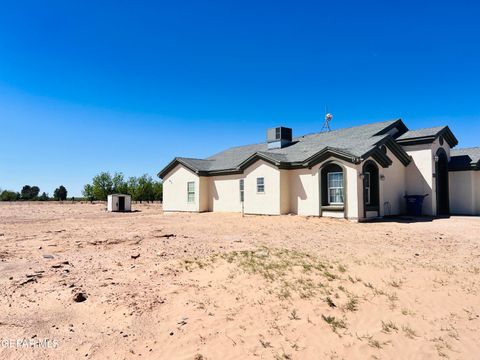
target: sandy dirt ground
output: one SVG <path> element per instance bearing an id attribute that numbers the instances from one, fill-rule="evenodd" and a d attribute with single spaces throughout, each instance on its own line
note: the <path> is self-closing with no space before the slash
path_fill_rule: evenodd
<path id="1" fill-rule="evenodd" d="M 480 218 L 458 217 L 419 222 L 395 221 L 372 223 L 352 223 L 342 220 L 293 216 L 250 216 L 243 218 L 238 214 L 163 214 L 160 205 L 135 205 L 132 213 L 107 213 L 103 204 L 2 204 L 0 209 L 0 359 L 247 359 L 480 359 Z"/>

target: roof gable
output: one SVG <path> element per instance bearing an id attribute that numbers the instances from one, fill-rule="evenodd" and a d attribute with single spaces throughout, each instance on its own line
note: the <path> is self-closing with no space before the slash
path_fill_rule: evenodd
<path id="1" fill-rule="evenodd" d="M 439 126 L 437 127 L 426 128 L 420 129 L 407 131 L 396 139 L 398 143 L 405 146 L 408 145 L 413 145 L 431 143 L 441 136 L 446 140 L 450 147 L 455 147 L 459 142 L 451 131 L 448 126 Z"/>

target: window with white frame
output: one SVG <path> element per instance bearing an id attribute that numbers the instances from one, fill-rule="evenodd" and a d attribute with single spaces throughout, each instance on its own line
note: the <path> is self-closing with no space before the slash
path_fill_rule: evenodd
<path id="1" fill-rule="evenodd" d="M 328 203 L 331 205 L 344 205 L 344 196 L 343 192 L 344 188 L 343 185 L 343 172 L 328 172 L 327 175 L 328 197 Z"/>
<path id="2" fill-rule="evenodd" d="M 195 201 L 195 182 L 187 182 L 187 202 L 190 203 L 194 203 Z"/>
<path id="3" fill-rule="evenodd" d="M 264 193 L 265 191 L 264 178 L 262 177 L 258 177 L 257 180 L 257 193 Z"/>
<path id="4" fill-rule="evenodd" d="M 243 202 L 244 202 L 244 179 L 240 179 L 239 182 L 240 197 L 240 201 Z"/>
<path id="5" fill-rule="evenodd" d="M 365 203 L 366 205 L 370 205 L 371 201 L 371 182 L 370 174 L 369 172 L 365 172 L 364 175 L 364 184 L 365 192 Z"/>

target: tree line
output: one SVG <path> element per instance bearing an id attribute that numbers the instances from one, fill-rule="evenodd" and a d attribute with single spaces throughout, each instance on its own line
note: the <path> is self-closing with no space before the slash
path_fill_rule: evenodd
<path id="1" fill-rule="evenodd" d="M 6 190 L 0 191 L 0 201 L 38 201 L 61 200 L 66 200 L 68 192 L 66 188 L 62 185 L 55 189 L 53 197 L 51 197 L 44 191 L 40 196 L 40 188 L 37 186 L 24 185 L 20 192 L 10 191 L 12 190 Z"/>
<path id="2" fill-rule="evenodd" d="M 108 172 L 102 172 L 93 178 L 91 184 L 85 184 L 83 191 L 83 196 L 90 201 L 97 200 L 106 200 L 108 195 L 117 193 L 122 194 L 127 194 L 132 196 L 132 200 L 137 201 L 163 201 L 163 185 L 161 181 L 154 181 L 149 175 L 145 174 L 139 177 L 130 177 L 126 180 L 122 172 L 117 172 L 112 175 Z"/>

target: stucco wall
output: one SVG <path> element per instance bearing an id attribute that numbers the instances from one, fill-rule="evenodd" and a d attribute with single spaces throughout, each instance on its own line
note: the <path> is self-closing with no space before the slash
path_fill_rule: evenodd
<path id="1" fill-rule="evenodd" d="M 163 180 L 163 211 L 189 211 L 196 212 L 200 211 L 200 204 L 202 201 L 202 207 L 205 207 L 205 200 L 200 201 L 199 197 L 200 183 L 200 178 L 194 173 L 181 165 L 177 165 Z M 195 201 L 190 204 L 187 200 L 187 182 L 194 181 L 195 183 Z"/>
<path id="2" fill-rule="evenodd" d="M 409 146 L 403 146 L 404 150 L 413 157 L 413 161 L 407 168 L 407 193 L 411 195 L 421 195 L 428 194 L 424 201 L 423 208 L 423 214 L 428 215 L 436 215 L 437 210 L 436 207 L 436 184 L 434 175 L 435 171 L 435 163 L 434 158 L 439 148 L 442 147 L 445 151 L 449 160 L 450 156 L 450 147 L 445 140 L 443 145 L 440 145 L 438 138 L 433 143 Z"/>
<path id="3" fill-rule="evenodd" d="M 479 214 L 478 202 L 480 199 L 480 173 L 473 171 L 458 171 L 449 173 L 450 191 L 450 210 L 452 214 L 475 215 Z"/>
<path id="4" fill-rule="evenodd" d="M 243 177 L 243 173 L 239 175 L 232 175 L 212 177 L 209 178 L 210 182 L 209 211 L 226 212 L 241 212 L 240 192 L 239 181 Z"/>
<path id="5" fill-rule="evenodd" d="M 281 187 L 280 174 L 280 170 L 264 161 L 261 160 L 256 162 L 244 171 L 245 185 L 245 196 L 244 205 L 245 213 L 250 214 L 267 214 L 276 215 L 281 214 L 280 199 L 281 199 L 280 192 Z M 257 193 L 257 185 L 256 180 L 259 177 L 264 177 L 265 193 Z"/>
<path id="6" fill-rule="evenodd" d="M 210 189 L 210 179 L 211 178 L 202 176 L 203 177 L 199 177 L 199 191 L 198 195 L 199 201 L 199 210 L 200 212 L 204 212 L 209 211 L 210 200 L 211 196 Z"/>
<path id="7" fill-rule="evenodd" d="M 290 191 L 289 195 L 290 203 L 290 212 L 306 216 L 310 215 L 318 217 L 320 209 L 319 187 L 318 166 L 313 167 L 315 168 L 308 169 L 289 170 Z"/>
<path id="8" fill-rule="evenodd" d="M 389 149 L 387 149 L 387 155 L 392 161 L 392 165 L 386 168 L 381 167 L 378 163 L 374 161 L 376 163 L 379 170 L 379 177 L 384 176 L 384 180 L 379 181 L 379 216 L 399 215 L 405 212 L 405 201 L 404 196 L 406 192 L 406 185 L 407 169 Z M 362 198 L 363 196 L 363 189 L 362 191 Z M 362 201 L 362 207 L 363 205 L 363 199 Z"/>
<path id="9" fill-rule="evenodd" d="M 423 195 L 428 194 L 428 197 L 424 199 L 423 210 L 424 215 L 434 215 L 434 205 L 435 197 L 433 191 L 433 179 L 434 165 L 432 149 L 432 144 L 423 144 L 421 145 L 407 146 L 403 149 L 411 156 L 413 161 L 408 165 L 406 175 L 406 186 L 407 194 L 412 195 Z"/>
<path id="10" fill-rule="evenodd" d="M 290 171 L 286 170 L 280 170 L 280 210 L 281 214 L 287 214 L 291 212 L 290 205 Z"/>
<path id="11" fill-rule="evenodd" d="M 346 217 L 353 220 L 358 219 L 360 207 L 358 199 L 359 189 L 358 176 L 358 166 L 339 160 L 335 160 L 335 162 L 344 166 L 346 172 L 345 177 L 347 183 L 346 188 L 346 210 L 345 214 L 336 212 L 325 211 L 321 212 L 320 197 L 320 168 L 326 163 L 324 162 L 316 165 L 310 169 L 289 170 L 289 175 L 290 193 L 289 197 L 290 201 L 290 212 L 306 216 L 319 216 L 322 212 L 322 216 Z"/>

